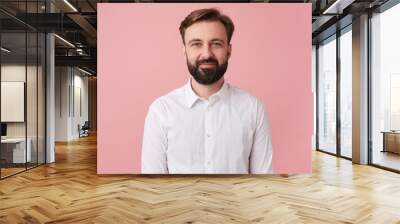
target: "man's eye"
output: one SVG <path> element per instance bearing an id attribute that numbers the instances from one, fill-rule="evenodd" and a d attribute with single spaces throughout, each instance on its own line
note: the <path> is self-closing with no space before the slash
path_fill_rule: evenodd
<path id="1" fill-rule="evenodd" d="M 222 46 L 222 44 L 218 42 L 214 43 L 213 42 L 213 46 L 220 47 Z"/>
<path id="2" fill-rule="evenodd" d="M 198 47 L 201 46 L 201 43 L 194 43 L 190 46 Z"/>

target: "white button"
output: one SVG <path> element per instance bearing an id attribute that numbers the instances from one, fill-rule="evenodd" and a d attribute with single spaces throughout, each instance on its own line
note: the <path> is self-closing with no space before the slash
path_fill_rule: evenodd
<path id="1" fill-rule="evenodd" d="M 208 138 L 211 137 L 211 136 L 208 132 L 206 135 Z"/>

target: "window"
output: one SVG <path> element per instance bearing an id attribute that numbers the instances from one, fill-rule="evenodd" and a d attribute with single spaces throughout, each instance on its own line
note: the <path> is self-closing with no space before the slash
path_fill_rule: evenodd
<path id="1" fill-rule="evenodd" d="M 336 36 L 333 36 L 325 42 L 319 45 L 318 50 L 318 113 L 318 149 L 332 153 L 336 153 Z"/>
<path id="2" fill-rule="evenodd" d="M 343 30 L 340 39 L 340 123 L 340 141 L 341 145 L 340 148 L 341 156 L 352 158 L 352 37 L 351 26 L 349 26 Z"/>
<path id="3" fill-rule="evenodd" d="M 372 147 L 371 160 L 373 164 L 397 170 L 400 170 L 400 153 L 395 150 L 400 148 L 400 132 L 395 132 L 400 130 L 400 65 L 399 61 L 400 43 L 400 32 L 398 28 L 398 24 L 400 20 L 400 4 L 399 4 L 379 14 L 374 14 L 371 20 L 371 100 L 371 133 Z M 390 144 L 393 149 L 389 148 Z"/>

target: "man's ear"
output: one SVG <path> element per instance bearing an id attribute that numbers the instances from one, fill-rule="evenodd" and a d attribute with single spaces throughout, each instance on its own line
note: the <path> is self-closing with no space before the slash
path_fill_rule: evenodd
<path id="1" fill-rule="evenodd" d="M 228 60 L 230 58 L 232 50 L 232 44 L 229 44 L 228 49 Z"/>

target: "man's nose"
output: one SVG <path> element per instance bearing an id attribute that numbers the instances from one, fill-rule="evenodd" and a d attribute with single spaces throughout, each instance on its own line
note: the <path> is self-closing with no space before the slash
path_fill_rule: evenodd
<path id="1" fill-rule="evenodd" d="M 211 50 L 210 46 L 204 46 L 201 53 L 202 59 L 207 59 L 212 57 L 213 56 L 213 52 Z"/>

